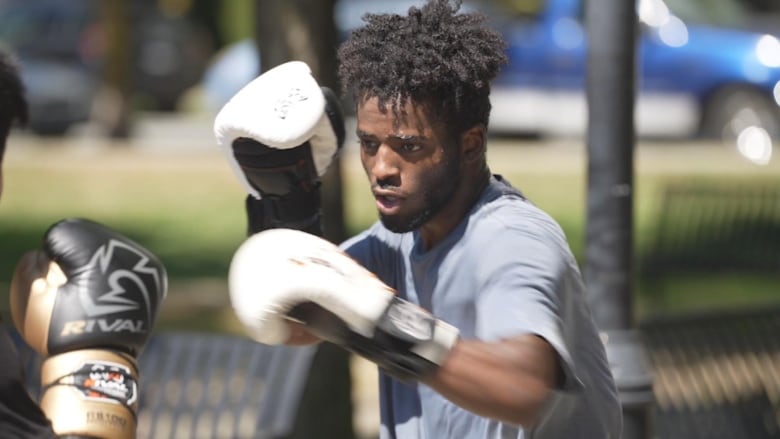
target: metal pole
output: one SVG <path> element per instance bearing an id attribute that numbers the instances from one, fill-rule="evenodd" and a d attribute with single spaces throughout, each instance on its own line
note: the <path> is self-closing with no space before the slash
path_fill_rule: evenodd
<path id="1" fill-rule="evenodd" d="M 645 439 L 651 436 L 652 381 L 642 346 L 634 327 L 632 307 L 633 243 L 633 193 L 634 113 L 636 74 L 636 43 L 637 21 L 634 0 L 584 0 L 586 23 L 589 41 L 587 77 L 588 131 L 588 192 L 584 275 L 594 318 L 603 335 L 607 352 L 620 396 L 624 418 L 623 439 Z"/>

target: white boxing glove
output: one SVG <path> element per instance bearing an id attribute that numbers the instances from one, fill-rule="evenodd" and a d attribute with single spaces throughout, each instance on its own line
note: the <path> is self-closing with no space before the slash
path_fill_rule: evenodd
<path id="1" fill-rule="evenodd" d="M 306 64 L 300 61 L 292 61 L 280 65 L 262 74 L 245 86 L 225 104 L 215 118 L 214 132 L 218 145 L 225 153 L 229 164 L 248 194 L 247 207 L 250 234 L 267 228 L 286 227 L 316 232 L 319 227 L 320 204 L 319 195 L 319 178 L 324 174 L 343 145 L 345 134 L 343 115 L 338 99 L 328 87 L 320 87 Z"/>
<path id="2" fill-rule="evenodd" d="M 422 308 L 398 297 L 392 289 L 330 242 L 307 233 L 290 229 L 272 229 L 255 234 L 244 242 L 234 256 L 230 266 L 229 281 L 230 299 L 237 316 L 253 339 L 264 344 L 284 344 L 290 335 L 288 320 L 301 322 L 313 333 L 323 339 L 332 342 L 375 362 L 388 373 L 402 380 L 414 380 L 431 372 L 441 365 L 460 335 L 456 328 L 438 319 Z"/>

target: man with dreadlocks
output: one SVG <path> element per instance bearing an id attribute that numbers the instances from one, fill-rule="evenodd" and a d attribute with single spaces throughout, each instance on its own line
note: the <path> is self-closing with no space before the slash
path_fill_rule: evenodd
<path id="1" fill-rule="evenodd" d="M 341 144 L 341 122 L 328 91 L 319 89 L 305 64 L 293 61 L 266 72 L 237 94 L 216 117 L 215 135 L 248 191 L 250 237 L 237 252 L 231 264 L 230 285 L 232 304 L 251 336 L 260 342 L 296 344 L 322 340 L 333 342 L 376 362 L 380 368 L 381 438 L 619 438 L 622 414 L 604 349 L 587 306 L 582 278 L 560 226 L 500 176 L 491 174 L 486 158 L 490 83 L 506 60 L 504 42 L 479 13 L 459 13 L 460 2 L 429 0 L 423 7 L 411 7 L 407 15 L 370 14 L 338 51 L 340 79 L 355 103 L 360 157 L 374 196 L 380 221 L 336 248 L 301 230 L 319 235 L 318 179 Z"/>

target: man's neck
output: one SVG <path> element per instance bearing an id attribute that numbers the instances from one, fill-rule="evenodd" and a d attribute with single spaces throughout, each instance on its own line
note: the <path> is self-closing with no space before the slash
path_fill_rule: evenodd
<path id="1" fill-rule="evenodd" d="M 489 183 L 491 174 L 489 168 L 485 167 L 471 178 L 464 178 L 448 204 L 430 220 L 420 227 L 419 231 L 423 250 L 428 251 L 440 242 L 445 239 L 448 234 L 452 232 L 472 208 L 479 199 Z"/>

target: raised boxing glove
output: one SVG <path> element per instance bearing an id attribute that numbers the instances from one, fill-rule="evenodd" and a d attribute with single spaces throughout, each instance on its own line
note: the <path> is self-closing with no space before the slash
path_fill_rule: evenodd
<path id="1" fill-rule="evenodd" d="M 25 341 L 44 357 L 41 369 L 42 395 L 40 405 L 58 435 L 95 438 L 135 438 L 139 375 L 136 360 L 148 338 L 167 290 L 167 275 L 164 267 L 157 257 L 140 245 L 101 224 L 82 219 L 67 219 L 54 224 L 45 233 L 41 249 L 27 252 L 19 262 L 12 278 L 10 301 L 13 322 Z"/>
<path id="2" fill-rule="evenodd" d="M 292 61 L 278 66 L 262 74 L 245 86 L 225 104 L 215 118 L 214 131 L 218 145 L 225 152 L 229 163 L 247 193 L 246 206 L 249 234 L 270 228 L 284 227 L 303 230 L 321 235 L 320 177 L 324 174 L 343 144 L 345 136 L 343 115 L 337 96 L 328 88 L 319 86 L 307 65 L 300 61 Z"/>
<path id="3" fill-rule="evenodd" d="M 374 362 L 387 373 L 403 381 L 415 380 L 432 372 L 441 364 L 458 339 L 458 330 L 417 305 L 399 298 L 392 289 L 330 242 L 307 233 L 289 229 L 274 229 L 258 233 L 246 240 L 235 253 L 229 270 L 229 289 L 232 306 L 252 339 L 265 344 L 284 344 L 290 335 L 289 320 L 300 323 L 320 338 L 341 346 Z"/>

